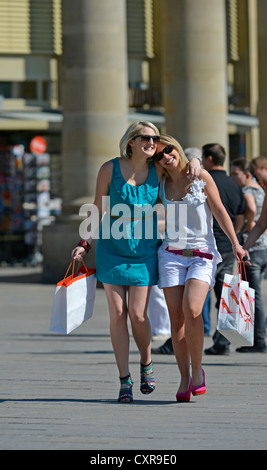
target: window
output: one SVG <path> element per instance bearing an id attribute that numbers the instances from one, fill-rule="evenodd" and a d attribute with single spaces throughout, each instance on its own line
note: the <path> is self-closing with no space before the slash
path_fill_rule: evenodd
<path id="1" fill-rule="evenodd" d="M 20 98 L 22 98 L 28 100 L 34 100 L 38 99 L 37 92 L 37 82 L 31 81 L 24 81 L 26 82 L 21 82 L 20 87 Z"/>
<path id="2" fill-rule="evenodd" d="M 127 0 L 127 31 L 128 51 L 129 57 L 139 57 L 145 59 L 154 57 L 154 46 L 153 13 L 153 4 L 152 0 Z"/>
<path id="3" fill-rule="evenodd" d="M 0 82 L 0 95 L 4 96 L 4 98 L 12 98 L 12 83 L 10 82 Z"/>

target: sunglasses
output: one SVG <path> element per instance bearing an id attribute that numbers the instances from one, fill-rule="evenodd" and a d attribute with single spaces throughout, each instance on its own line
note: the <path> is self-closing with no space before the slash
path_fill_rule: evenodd
<path id="1" fill-rule="evenodd" d="M 135 136 L 131 139 L 133 140 L 139 137 L 144 141 L 148 143 L 149 141 L 150 143 L 150 139 L 152 139 L 154 143 L 158 143 L 160 140 L 160 136 L 155 135 L 157 136 L 144 135 L 140 134 Z"/>
<path id="2" fill-rule="evenodd" d="M 160 152 L 156 154 L 152 157 L 154 161 L 159 161 L 163 158 L 164 154 L 170 154 L 173 149 L 174 149 L 174 145 L 168 144 L 170 145 L 168 145 Z"/>

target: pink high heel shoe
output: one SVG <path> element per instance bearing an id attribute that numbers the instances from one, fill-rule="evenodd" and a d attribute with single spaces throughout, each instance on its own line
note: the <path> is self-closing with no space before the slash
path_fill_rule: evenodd
<path id="1" fill-rule="evenodd" d="M 176 394 L 176 398 L 177 402 L 189 402 L 191 397 L 192 381 L 191 377 L 190 379 L 190 382 L 188 390 L 185 392 L 177 392 Z"/>
<path id="2" fill-rule="evenodd" d="M 197 395 L 205 394 L 206 393 L 205 376 L 204 370 L 202 368 L 203 380 L 202 384 L 198 386 L 193 386 L 192 384 L 192 393 L 194 396 Z"/>

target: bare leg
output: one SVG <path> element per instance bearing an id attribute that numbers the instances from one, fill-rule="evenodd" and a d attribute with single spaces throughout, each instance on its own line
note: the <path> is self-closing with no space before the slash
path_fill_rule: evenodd
<path id="1" fill-rule="evenodd" d="M 172 339 L 173 347 L 181 377 L 181 383 L 178 392 L 186 392 L 189 386 L 190 380 L 190 359 L 192 367 L 192 381 L 193 385 L 201 385 L 203 381 L 202 368 L 202 357 L 204 334 L 203 322 L 201 312 L 209 287 L 207 283 L 194 279 L 189 279 L 184 286 L 177 286 L 165 288 L 164 292 L 170 316 L 171 323 Z"/>
<path id="2" fill-rule="evenodd" d="M 127 324 L 127 315 L 126 292 L 126 287 L 108 284 L 104 284 L 104 287 L 109 307 L 110 321 L 110 329 L 111 339 L 120 377 L 126 377 L 129 373 L 129 334 Z"/>
<path id="3" fill-rule="evenodd" d="M 192 385 L 201 385 L 203 381 L 202 370 L 202 356 L 204 337 L 204 331 L 202 315 L 202 309 L 209 287 L 208 283 L 195 279 L 190 279 L 186 281 L 183 298 L 183 309 L 185 321 L 185 336 L 191 360 L 192 372 Z"/>
<path id="4" fill-rule="evenodd" d="M 174 286 L 172 287 L 164 288 L 164 293 L 169 312 L 171 324 L 171 331 L 173 347 L 181 377 L 180 385 L 178 391 L 179 392 L 186 392 L 190 383 L 190 358 L 189 351 L 185 337 L 184 315 L 182 309 L 182 303 L 184 290 L 184 286 Z"/>
<path id="5" fill-rule="evenodd" d="M 151 332 L 150 323 L 149 319 L 147 315 L 147 309 L 150 290 L 150 287 L 146 286 L 129 286 L 128 305 L 128 309 L 129 315 L 131 322 L 133 335 L 138 348 L 140 353 L 140 359 L 142 364 L 146 365 L 151 362 Z"/>

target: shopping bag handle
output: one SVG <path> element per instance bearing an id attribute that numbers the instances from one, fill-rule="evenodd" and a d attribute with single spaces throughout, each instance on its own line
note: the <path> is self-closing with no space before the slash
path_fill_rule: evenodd
<path id="1" fill-rule="evenodd" d="M 72 259 L 68 268 L 64 277 L 64 279 L 66 278 L 69 271 L 72 265 L 72 278 L 74 274 L 74 270 L 75 262 L 77 260 Z M 87 275 L 89 272 L 89 270 L 85 264 L 83 260 L 82 258 L 78 265 L 77 270 L 80 268 L 81 262 L 83 263 L 85 270 L 86 268 Z"/>
<path id="2" fill-rule="evenodd" d="M 72 266 L 72 277 L 74 273 L 75 260 L 73 259 L 72 259 L 68 268 L 64 277 L 64 279 L 66 278 L 71 266 Z M 79 262 L 78 269 L 79 269 L 81 262 Z"/>
<path id="3" fill-rule="evenodd" d="M 74 260 L 72 259 L 70 264 L 65 274 L 64 279 L 66 278 L 72 264 L 73 265 L 74 264 Z"/>
<path id="4" fill-rule="evenodd" d="M 237 268 L 234 274 L 235 274 L 235 275 L 239 273 L 241 277 L 241 281 L 242 279 L 242 265 L 243 267 L 243 268 L 245 276 L 245 281 L 247 281 L 246 270 L 244 261 L 239 261 L 237 267 Z"/>
<path id="5" fill-rule="evenodd" d="M 90 273 L 90 269 L 85 265 L 83 258 L 81 258 L 82 263 L 84 267 L 86 270 L 87 274 Z M 80 265 L 80 263 L 78 267 L 79 269 Z"/>

